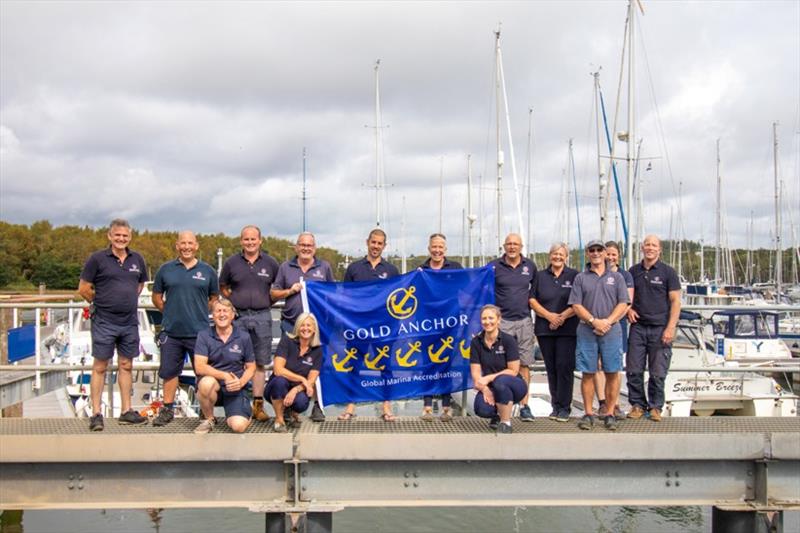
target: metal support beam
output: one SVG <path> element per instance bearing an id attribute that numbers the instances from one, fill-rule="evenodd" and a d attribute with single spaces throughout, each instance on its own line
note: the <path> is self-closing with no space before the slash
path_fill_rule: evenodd
<path id="1" fill-rule="evenodd" d="M 727 510 L 716 507 L 712 507 L 712 533 L 783 533 L 783 511 L 776 511 L 763 512 L 752 510 Z"/>
<path id="2" fill-rule="evenodd" d="M 329 512 L 316 512 L 300 513 L 289 512 L 285 513 L 266 513 L 265 529 L 266 533 L 331 533 L 333 529 L 333 515 Z"/>
<path id="3" fill-rule="evenodd" d="M 38 391 L 34 389 L 35 377 L 35 373 L 31 372 L 5 372 L 0 375 L 0 410 L 5 408 L 66 386 L 67 382 L 67 371 L 41 371 L 41 387 Z"/>

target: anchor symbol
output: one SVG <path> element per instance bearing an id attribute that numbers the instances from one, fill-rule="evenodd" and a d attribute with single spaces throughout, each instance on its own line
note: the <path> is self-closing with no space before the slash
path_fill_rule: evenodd
<path id="1" fill-rule="evenodd" d="M 341 372 L 351 372 L 354 368 L 351 366 L 345 366 L 347 362 L 351 360 L 356 358 L 357 349 L 356 347 L 346 350 L 347 355 L 340 361 L 338 359 L 338 354 L 332 354 L 332 361 L 336 371 Z"/>
<path id="2" fill-rule="evenodd" d="M 470 346 L 466 345 L 464 340 L 459 341 L 459 349 L 462 357 L 468 360 L 470 359 Z"/>
<path id="3" fill-rule="evenodd" d="M 436 363 L 444 363 L 449 360 L 449 356 L 441 357 L 446 348 L 452 348 L 452 344 L 454 339 L 451 335 L 445 339 L 441 339 L 442 343 L 441 347 L 437 350 L 433 351 L 433 345 L 428 345 L 428 352 L 431 362 Z"/>
<path id="4" fill-rule="evenodd" d="M 416 366 L 418 361 L 409 362 L 409 358 L 416 352 L 420 352 L 421 341 L 417 341 L 413 343 L 408 343 L 409 349 L 406 353 L 401 356 L 402 349 L 398 348 L 395 353 L 398 364 L 402 367 L 411 367 Z"/>
<path id="5" fill-rule="evenodd" d="M 378 361 L 379 361 L 384 357 L 389 357 L 388 353 L 390 349 L 390 346 L 385 346 L 381 348 L 378 348 L 378 352 L 376 356 L 371 358 L 369 353 L 365 354 L 364 357 L 365 364 L 369 369 L 374 370 L 378 370 L 380 371 L 385 369 L 385 365 L 377 366 Z"/>
<path id="6" fill-rule="evenodd" d="M 387 310 L 389 311 L 390 315 L 397 319 L 404 319 L 409 317 L 416 311 L 416 299 L 413 295 L 417 289 L 413 286 L 412 286 L 407 289 L 400 288 L 392 292 L 387 299 Z M 403 295 L 398 302 L 398 296 L 402 291 Z M 405 307 L 411 298 L 410 307 Z"/>

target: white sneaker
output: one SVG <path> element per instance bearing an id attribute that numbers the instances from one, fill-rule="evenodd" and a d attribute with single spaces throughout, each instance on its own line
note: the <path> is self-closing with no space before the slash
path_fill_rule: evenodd
<path id="1" fill-rule="evenodd" d="M 212 431 L 216 423 L 215 417 L 214 418 L 206 419 L 202 420 L 198 426 L 194 430 L 194 434 L 206 434 Z"/>

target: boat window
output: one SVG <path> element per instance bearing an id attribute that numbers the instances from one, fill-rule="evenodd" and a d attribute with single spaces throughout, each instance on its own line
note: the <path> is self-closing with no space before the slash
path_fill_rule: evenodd
<path id="1" fill-rule="evenodd" d="M 754 317 L 751 315 L 736 315 L 735 318 L 735 329 L 734 334 L 737 336 L 754 336 L 756 331 Z"/>
<path id="2" fill-rule="evenodd" d="M 758 315 L 757 320 L 757 332 L 759 336 L 765 336 L 772 337 L 776 336 L 775 325 L 775 317 L 771 315 Z"/>
<path id="3" fill-rule="evenodd" d="M 681 345 L 686 345 L 696 347 L 700 345 L 696 332 L 692 328 L 684 327 L 679 325 L 676 331 L 675 339 L 674 340 L 674 344 Z"/>
<path id="4" fill-rule="evenodd" d="M 725 315 L 713 315 L 713 330 L 715 334 L 727 334 L 728 330 L 729 317 Z"/>

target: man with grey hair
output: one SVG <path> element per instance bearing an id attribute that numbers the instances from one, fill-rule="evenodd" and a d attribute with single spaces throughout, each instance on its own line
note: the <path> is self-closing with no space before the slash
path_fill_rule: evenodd
<path id="1" fill-rule="evenodd" d="M 253 415 L 258 421 L 266 422 L 270 418 L 264 410 L 263 394 L 266 380 L 266 367 L 272 360 L 272 328 L 271 305 L 276 298 L 271 297 L 271 288 L 277 277 L 278 262 L 261 249 L 263 240 L 260 228 L 254 225 L 247 225 L 241 231 L 240 236 L 241 252 L 233 255 L 226 260 L 220 274 L 220 289 L 222 294 L 231 300 L 236 309 L 237 316 L 233 324 L 243 329 L 249 334 L 254 349 L 256 368 L 252 381 L 253 403 L 252 407 Z"/>
<path id="2" fill-rule="evenodd" d="M 304 232 L 297 236 L 295 247 L 296 256 L 280 265 L 275 282 L 272 287 L 270 293 L 273 300 L 286 299 L 281 318 L 281 331 L 286 334 L 293 332 L 296 319 L 303 311 L 301 293 L 303 281 L 334 281 L 331 265 L 327 261 L 316 258 L 316 244 L 314 235 L 309 232 Z M 325 420 L 325 416 L 315 399 L 310 418 L 313 422 L 321 422 Z"/>
<path id="3" fill-rule="evenodd" d="M 521 236 L 515 233 L 511 233 L 506 236 L 503 246 L 505 254 L 490 263 L 495 269 L 495 302 L 502 312 L 500 327 L 501 331 L 512 335 L 518 343 L 520 366 L 520 375 L 529 386 L 530 384 L 530 367 L 534 362 L 534 349 L 535 345 L 534 326 L 531 314 L 530 297 L 530 288 L 538 270 L 533 262 L 522 254 L 523 246 Z M 520 419 L 527 422 L 533 421 L 534 417 L 528 404 L 529 393 L 520 402 Z"/>
<path id="4" fill-rule="evenodd" d="M 138 298 L 148 277 L 145 262 L 141 255 L 128 248 L 131 238 L 131 227 L 125 219 L 114 219 L 109 226 L 107 236 L 110 246 L 91 255 L 84 266 L 80 276 L 78 292 L 93 308 L 91 324 L 92 352 L 93 361 L 90 386 L 93 415 L 90 419 L 90 431 L 100 431 L 104 429 L 101 401 L 107 367 L 116 350 L 119 365 L 118 380 L 121 398 L 121 411 L 119 422 L 123 424 L 141 424 L 148 420 L 131 408 L 132 374 L 132 361 L 139 353 Z"/>

